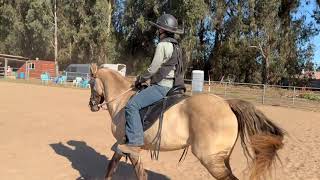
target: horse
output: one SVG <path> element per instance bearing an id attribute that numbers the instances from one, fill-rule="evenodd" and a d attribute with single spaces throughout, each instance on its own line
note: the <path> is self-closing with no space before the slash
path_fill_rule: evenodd
<path id="1" fill-rule="evenodd" d="M 187 98 L 170 107 L 163 115 L 162 129 L 160 151 L 170 151 L 184 149 L 190 147 L 192 152 L 213 177 L 219 180 L 237 180 L 232 171 L 230 166 L 229 159 L 238 137 L 241 137 L 241 144 L 250 165 L 251 172 L 250 179 L 260 179 L 265 177 L 268 172 L 272 169 L 274 162 L 278 158 L 277 151 L 283 147 L 284 130 L 276 125 L 252 104 L 246 101 L 234 99 L 230 100 L 226 100 L 218 96 L 207 93 L 198 93 Z M 122 142 L 125 135 L 125 114 L 124 109 L 130 97 L 136 93 L 130 80 L 124 77 L 114 70 L 103 68 L 98 69 L 97 65 L 93 64 L 90 69 L 91 73 L 91 94 L 89 102 L 89 108 L 94 112 L 99 111 L 102 103 L 106 106 L 112 119 L 111 124 L 112 133 L 118 143 Z M 155 146 L 152 142 L 157 134 L 159 126 L 158 123 L 154 123 L 149 129 L 144 132 L 144 145 L 141 149 L 148 150 L 154 150 Z M 128 155 L 134 167 L 136 175 L 139 180 L 146 179 L 148 175 L 144 172 L 142 159 Z M 115 151 L 111 161 L 108 166 L 105 178 L 111 179 L 123 155 Z"/>

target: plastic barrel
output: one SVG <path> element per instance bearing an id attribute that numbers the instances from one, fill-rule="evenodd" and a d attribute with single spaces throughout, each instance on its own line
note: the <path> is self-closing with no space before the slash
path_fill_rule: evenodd
<path id="1" fill-rule="evenodd" d="M 20 72 L 20 76 L 19 77 L 20 79 L 24 79 L 25 77 L 25 73 L 24 72 Z"/>
<path id="2" fill-rule="evenodd" d="M 203 91 L 204 79 L 204 71 L 198 70 L 193 70 L 192 73 L 192 92 L 201 92 Z"/>

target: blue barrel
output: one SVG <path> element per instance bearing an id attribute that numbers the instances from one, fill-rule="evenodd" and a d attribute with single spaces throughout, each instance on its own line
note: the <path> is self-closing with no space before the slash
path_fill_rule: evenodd
<path id="1" fill-rule="evenodd" d="M 16 79 L 19 79 L 19 73 L 17 72 L 15 72 L 15 75 Z"/>
<path id="2" fill-rule="evenodd" d="M 203 91 L 204 79 L 204 71 L 198 70 L 193 70 L 192 73 L 192 92 L 201 92 Z"/>
<path id="3" fill-rule="evenodd" d="M 24 72 L 20 72 L 19 78 L 22 79 L 26 78 L 25 77 L 25 73 Z"/>

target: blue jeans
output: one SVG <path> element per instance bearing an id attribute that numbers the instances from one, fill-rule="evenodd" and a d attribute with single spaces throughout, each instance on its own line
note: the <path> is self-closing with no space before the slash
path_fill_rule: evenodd
<path id="1" fill-rule="evenodd" d="M 164 98 L 170 89 L 171 88 L 163 86 L 157 85 L 155 84 L 150 86 L 143 90 L 138 93 L 130 99 L 125 108 L 126 127 L 125 128 L 127 138 L 128 142 L 128 145 L 136 146 L 140 146 L 144 145 L 144 135 L 143 128 L 140 115 L 139 110 L 152 104 Z"/>

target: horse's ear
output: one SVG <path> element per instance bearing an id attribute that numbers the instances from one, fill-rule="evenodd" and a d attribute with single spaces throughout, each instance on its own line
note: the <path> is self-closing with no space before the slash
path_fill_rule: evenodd
<path id="1" fill-rule="evenodd" d="M 96 74 L 98 70 L 98 67 L 96 63 L 92 63 L 90 66 L 90 69 L 91 77 L 96 77 Z"/>

